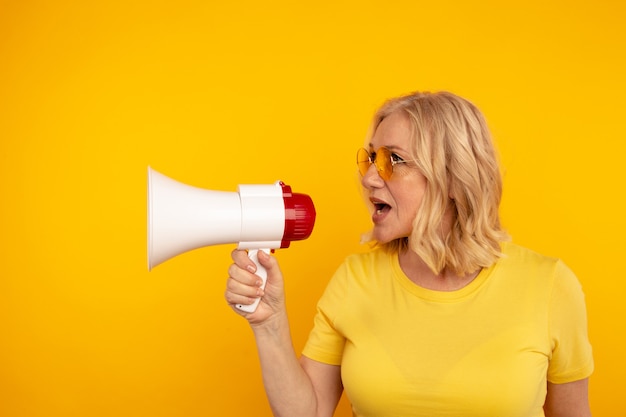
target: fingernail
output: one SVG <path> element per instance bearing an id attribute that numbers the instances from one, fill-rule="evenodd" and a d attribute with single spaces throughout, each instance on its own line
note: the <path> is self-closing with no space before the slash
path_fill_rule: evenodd
<path id="1" fill-rule="evenodd" d="M 256 272 L 256 268 L 252 265 L 249 265 L 246 267 L 249 272 L 254 273 Z"/>

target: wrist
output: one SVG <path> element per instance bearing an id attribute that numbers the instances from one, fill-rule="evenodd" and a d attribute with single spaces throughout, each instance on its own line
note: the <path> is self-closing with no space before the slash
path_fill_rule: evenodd
<path id="1" fill-rule="evenodd" d="M 282 312 L 276 313 L 264 321 L 257 323 L 250 323 L 250 327 L 257 338 L 270 336 L 275 337 L 285 333 L 289 336 L 289 325 L 286 312 Z"/>

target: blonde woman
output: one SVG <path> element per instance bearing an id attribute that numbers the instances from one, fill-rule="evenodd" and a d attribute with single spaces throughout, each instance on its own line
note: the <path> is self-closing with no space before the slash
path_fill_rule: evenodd
<path id="1" fill-rule="evenodd" d="M 225 298 L 236 312 L 247 319 L 255 334 L 267 396 L 276 417 L 332 416 L 344 388 L 355 416 L 372 417 L 436 416 L 489 417 L 590 416 L 586 383 L 593 370 L 593 358 L 587 336 L 584 296 L 575 276 L 560 260 L 549 258 L 509 242 L 498 216 L 502 187 L 495 149 L 482 113 L 469 101 L 450 93 L 416 93 L 390 100 L 375 115 L 365 147 L 356 154 L 362 185 L 372 213 L 372 251 L 348 257 L 338 269 L 319 302 L 313 329 L 300 358 L 293 350 L 283 294 L 283 278 L 275 258 L 261 253 L 259 261 L 268 271 L 267 287 L 261 291 L 253 264 L 243 251 L 234 251 Z M 260 296 L 259 308 L 249 315 L 233 307 L 237 304 L 248 304 Z"/>

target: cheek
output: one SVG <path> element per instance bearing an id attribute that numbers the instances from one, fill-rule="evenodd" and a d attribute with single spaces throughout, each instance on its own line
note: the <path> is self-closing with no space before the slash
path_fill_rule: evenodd
<path id="1" fill-rule="evenodd" d="M 405 196 L 403 200 L 400 204 L 399 216 L 401 217 L 402 221 L 411 226 L 416 217 L 420 207 L 422 203 L 422 194 L 410 194 Z"/>
<path id="2" fill-rule="evenodd" d="M 405 229 L 409 232 L 412 230 L 414 221 L 417 215 L 418 210 L 418 206 L 415 205 L 413 206 L 401 211 L 400 215 L 400 219 L 403 224 Z"/>
<path id="3" fill-rule="evenodd" d="M 425 184 L 422 182 L 413 182 L 405 185 L 403 188 L 402 202 L 400 204 L 401 209 L 400 214 L 403 220 L 412 224 L 420 208 L 423 203 L 425 191 Z"/>

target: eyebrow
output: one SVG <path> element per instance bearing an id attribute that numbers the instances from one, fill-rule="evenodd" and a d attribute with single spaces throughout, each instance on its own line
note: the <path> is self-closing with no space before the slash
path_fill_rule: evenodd
<path id="1" fill-rule="evenodd" d="M 403 148 L 393 145 L 383 145 L 378 148 L 383 147 L 385 147 L 390 150 L 390 151 L 395 152 L 409 153 L 409 151 L 403 149 Z M 369 143 L 368 147 L 373 150 L 374 148 L 373 144 L 371 143 Z"/>

